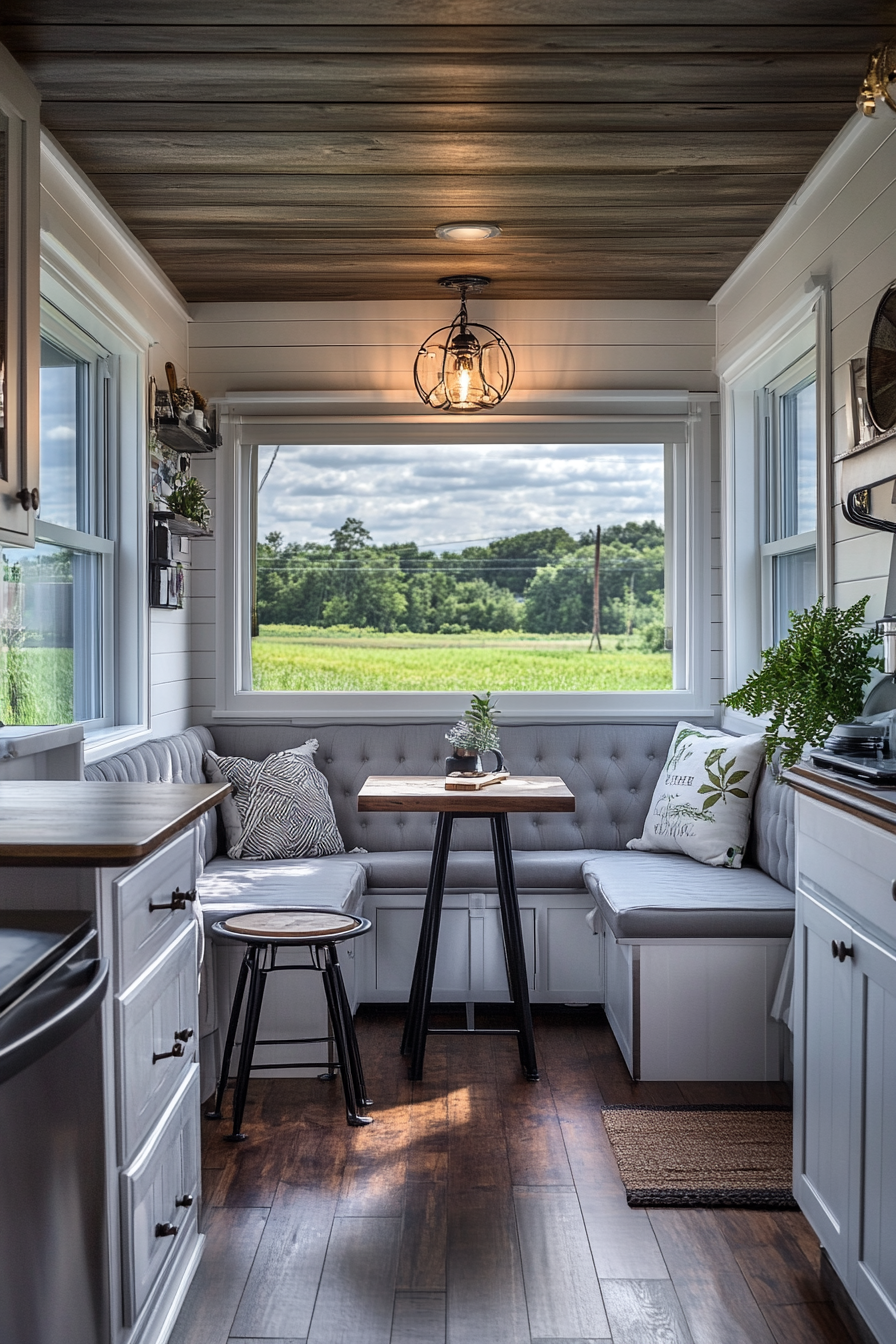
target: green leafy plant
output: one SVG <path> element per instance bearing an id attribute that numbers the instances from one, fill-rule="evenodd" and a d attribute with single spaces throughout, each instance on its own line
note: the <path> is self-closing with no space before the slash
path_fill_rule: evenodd
<path id="1" fill-rule="evenodd" d="M 805 745 L 821 746 L 836 724 L 849 722 L 862 712 L 865 685 L 873 672 L 882 670 L 881 660 L 870 653 L 878 638 L 873 630 L 861 631 L 868 599 L 867 595 L 848 609 L 824 607 L 822 597 L 811 608 L 799 614 L 791 613 L 791 631 L 775 647 L 762 651 L 763 667 L 749 676 L 742 687 L 720 702 L 755 716 L 771 714 L 765 737 L 768 762 L 779 748 L 782 767 L 797 763 Z"/>
<path id="2" fill-rule="evenodd" d="M 195 477 L 189 476 L 184 472 L 177 472 L 173 478 L 172 485 L 166 500 L 167 506 L 176 513 L 200 526 L 205 527 L 210 516 L 210 510 L 206 502 L 208 492 Z"/>
<path id="3" fill-rule="evenodd" d="M 482 696 L 473 695 L 470 707 L 463 716 L 446 735 L 446 739 L 456 748 L 476 753 L 496 750 L 499 745 L 499 735 L 494 719 L 500 712 L 495 706 L 488 691 Z"/>

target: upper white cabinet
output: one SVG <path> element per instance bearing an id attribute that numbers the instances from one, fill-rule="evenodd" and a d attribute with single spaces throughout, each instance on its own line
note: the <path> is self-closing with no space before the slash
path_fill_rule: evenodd
<path id="1" fill-rule="evenodd" d="M 0 46 L 0 544 L 34 546 L 34 505 L 39 499 L 39 247 L 39 181 L 40 103 L 36 90 L 6 50 Z"/>

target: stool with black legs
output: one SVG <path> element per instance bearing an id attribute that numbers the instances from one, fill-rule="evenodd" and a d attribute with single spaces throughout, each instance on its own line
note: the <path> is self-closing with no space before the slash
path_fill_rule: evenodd
<path id="1" fill-rule="evenodd" d="M 233 1107 L 233 1131 L 227 1138 L 236 1142 L 248 1137 L 241 1129 L 250 1075 L 253 1070 L 295 1067 L 326 1067 L 325 1079 L 334 1076 L 333 1046 L 344 1093 L 348 1125 L 369 1125 L 374 1119 L 359 1112 L 370 1106 L 349 1004 L 338 959 L 337 944 L 365 933 L 371 928 L 371 921 L 329 909 L 279 908 L 238 914 L 213 923 L 213 933 L 220 938 L 238 941 L 245 945 L 229 1021 L 215 1103 L 207 1118 L 219 1120 L 247 980 L 249 989 Z M 257 1034 L 267 976 L 278 971 L 314 970 L 322 974 L 332 1036 L 258 1042 Z M 255 1045 L 328 1043 L 329 1061 L 253 1064 Z M 301 964 L 277 964 L 277 952 L 286 947 L 307 949 L 310 960 Z"/>

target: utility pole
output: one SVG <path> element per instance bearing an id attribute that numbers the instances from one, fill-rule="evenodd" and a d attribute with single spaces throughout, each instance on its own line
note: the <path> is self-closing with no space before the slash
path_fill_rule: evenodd
<path id="1" fill-rule="evenodd" d="M 589 643 L 588 652 L 592 651 L 595 641 L 599 651 L 602 651 L 600 632 L 600 565 L 601 543 L 601 528 L 598 524 L 595 533 L 595 552 L 593 590 L 593 619 L 591 639 Z"/>

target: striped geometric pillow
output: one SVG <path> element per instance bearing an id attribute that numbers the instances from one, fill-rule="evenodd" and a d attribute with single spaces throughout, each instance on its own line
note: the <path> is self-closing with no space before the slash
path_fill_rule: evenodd
<path id="1" fill-rule="evenodd" d="M 337 827 L 326 779 L 314 766 L 307 743 L 304 747 L 273 754 L 261 761 L 207 753 L 207 774 L 219 774 L 231 783 L 241 826 L 239 835 L 235 836 L 231 827 L 227 828 L 228 854 L 229 858 L 264 859 L 315 857 L 346 852 Z"/>

